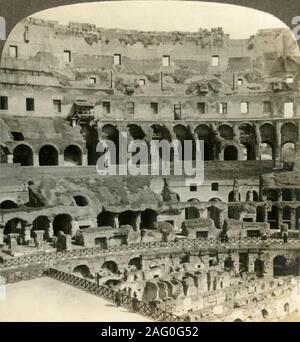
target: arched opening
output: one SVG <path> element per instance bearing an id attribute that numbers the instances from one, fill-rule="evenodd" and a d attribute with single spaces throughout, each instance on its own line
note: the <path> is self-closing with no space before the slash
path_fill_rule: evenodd
<path id="1" fill-rule="evenodd" d="M 274 277 L 279 276 L 283 276 L 287 275 L 287 262 L 285 257 L 284 256 L 278 255 L 273 260 L 273 275 Z"/>
<path id="2" fill-rule="evenodd" d="M 210 160 L 214 160 L 214 150 L 215 138 L 211 128 L 206 125 L 199 125 L 195 130 L 195 134 L 197 135 L 199 140 L 203 140 L 204 142 L 204 159 L 205 161 Z"/>
<path id="3" fill-rule="evenodd" d="M 84 125 L 81 132 L 85 138 L 86 142 L 88 165 L 95 165 L 100 155 L 100 153 L 96 151 L 96 147 L 99 139 L 99 135 L 97 129 L 96 129 L 92 126 L 88 125 Z"/>
<path id="4" fill-rule="evenodd" d="M 282 201 L 292 201 L 293 199 L 293 190 L 291 189 L 284 189 L 282 192 Z"/>
<path id="5" fill-rule="evenodd" d="M 10 219 L 5 225 L 4 230 L 4 235 L 15 234 L 20 234 L 25 227 L 27 223 L 26 221 L 19 218 L 12 218 L 14 219 Z"/>
<path id="6" fill-rule="evenodd" d="M 264 273 L 264 262 L 262 260 L 256 259 L 254 265 L 254 271 L 257 277 L 263 277 Z"/>
<path id="7" fill-rule="evenodd" d="M 91 277 L 91 273 L 89 267 L 86 265 L 80 265 L 76 266 L 73 270 L 73 273 L 76 273 L 85 278 L 89 278 Z"/>
<path id="8" fill-rule="evenodd" d="M 84 207 L 88 205 L 88 201 L 86 197 L 79 195 L 73 197 L 77 206 Z"/>
<path id="9" fill-rule="evenodd" d="M 115 156 L 114 155 L 112 152 L 111 157 L 112 157 L 111 161 L 111 164 L 119 164 L 119 130 L 114 126 L 110 124 L 103 126 L 102 130 L 103 134 L 102 140 L 103 139 L 109 140 L 113 142 L 115 146 L 115 150 L 116 154 Z M 116 158 L 115 159 L 114 161 L 114 157 Z"/>
<path id="10" fill-rule="evenodd" d="M 224 159 L 225 161 L 229 161 L 238 160 L 238 151 L 236 147 L 231 145 L 225 147 L 224 152 Z"/>
<path id="11" fill-rule="evenodd" d="M 234 262 L 231 257 L 227 257 L 224 262 L 224 267 L 225 271 L 231 271 L 234 267 Z"/>
<path id="12" fill-rule="evenodd" d="M 279 223 L 278 208 L 276 206 L 272 206 L 270 211 L 268 211 L 268 222 L 270 226 L 270 229 L 279 229 Z"/>
<path id="13" fill-rule="evenodd" d="M 39 154 L 39 165 L 42 166 L 53 166 L 58 165 L 58 152 L 56 148 L 54 146 L 50 145 L 45 145 L 40 149 Z"/>
<path id="14" fill-rule="evenodd" d="M 106 211 L 102 211 L 102 212 L 98 214 L 97 219 L 97 226 L 100 227 L 109 226 L 114 228 L 115 226 L 114 215 L 110 212 Z"/>
<path id="15" fill-rule="evenodd" d="M 234 135 L 233 128 L 231 126 L 227 125 L 222 125 L 220 126 L 219 126 L 218 130 L 220 134 L 221 137 L 226 140 L 232 140 Z"/>
<path id="16" fill-rule="evenodd" d="M 209 218 L 213 220 L 216 228 L 221 229 L 222 224 L 221 221 L 221 217 L 220 213 L 221 213 L 220 209 L 214 206 L 210 206 L 208 209 L 208 214 Z"/>
<path id="17" fill-rule="evenodd" d="M 8 157 L 9 151 L 7 147 L 1 144 L 0 145 L 0 164 L 4 164 L 8 163 Z"/>
<path id="18" fill-rule="evenodd" d="M 21 166 L 32 166 L 33 164 L 33 153 L 32 148 L 27 145 L 21 144 L 16 147 L 13 152 L 13 162 L 21 164 Z"/>
<path id="19" fill-rule="evenodd" d="M 233 321 L 234 322 L 243 322 L 243 320 L 239 318 L 238 318 Z"/>
<path id="20" fill-rule="evenodd" d="M 233 190 L 229 192 L 228 197 L 228 202 L 240 202 L 241 200 L 241 196 L 238 190 Z"/>
<path id="21" fill-rule="evenodd" d="M 137 214 L 134 212 L 130 210 L 126 210 L 128 211 L 122 212 L 119 216 L 119 226 L 126 225 L 131 225 L 134 229 L 138 228 L 136 226 L 136 222 Z"/>
<path id="22" fill-rule="evenodd" d="M 147 209 L 141 213 L 141 228 L 144 229 L 152 229 L 155 222 L 157 222 L 157 214 L 154 210 L 150 209 Z"/>
<path id="23" fill-rule="evenodd" d="M 188 128 L 182 125 L 176 125 L 173 129 L 177 139 L 181 142 L 181 151 L 178 151 L 182 153 L 178 155 L 181 160 L 185 159 L 188 160 L 194 160 L 195 158 L 195 145 L 192 134 Z M 189 159 L 187 155 L 185 155 L 185 145 L 187 145 L 188 147 L 187 141 L 191 141 L 192 143 L 192 153 L 190 157 Z"/>
<path id="24" fill-rule="evenodd" d="M 267 310 L 265 309 L 264 309 L 260 312 L 262 313 L 262 317 L 265 319 L 267 319 L 269 315 Z"/>
<path id="25" fill-rule="evenodd" d="M 243 160 L 255 160 L 256 155 L 255 150 L 256 139 L 255 136 L 255 131 L 253 126 L 249 124 L 243 124 L 239 126 L 240 132 L 240 141 L 243 147 Z"/>
<path id="26" fill-rule="evenodd" d="M 267 200 L 274 202 L 278 201 L 278 192 L 274 189 L 267 189 L 263 191 L 265 192 L 264 193 L 267 198 Z"/>
<path id="27" fill-rule="evenodd" d="M 145 136 L 145 134 L 141 127 L 137 125 L 133 124 L 131 124 L 127 126 L 129 129 L 129 133 L 134 140 L 143 140 Z"/>
<path id="28" fill-rule="evenodd" d="M 290 304 L 286 303 L 284 305 L 284 312 L 287 314 L 289 314 L 289 305 Z"/>
<path id="29" fill-rule="evenodd" d="M 256 191 L 252 190 L 253 191 L 248 191 L 246 194 L 246 201 L 258 201 L 259 199 L 258 193 Z"/>
<path id="30" fill-rule="evenodd" d="M 274 155 L 273 146 L 271 144 L 267 143 L 261 143 L 260 146 L 261 156 L 261 160 L 272 160 L 274 159 Z"/>
<path id="31" fill-rule="evenodd" d="M 61 231 L 65 234 L 67 234 L 71 235 L 72 233 L 72 217 L 68 214 L 59 214 L 54 218 L 53 223 L 53 229 L 54 235 L 58 235 L 58 232 Z"/>
<path id="32" fill-rule="evenodd" d="M 1 209 L 14 209 L 18 208 L 18 205 L 14 202 L 10 200 L 6 200 L 2 202 L 1 201 L 0 208 Z"/>
<path id="33" fill-rule="evenodd" d="M 265 208 L 262 206 L 257 206 L 256 209 L 256 222 L 264 222 L 265 214 Z"/>
<path id="34" fill-rule="evenodd" d="M 78 146 L 74 145 L 70 145 L 66 147 L 64 151 L 64 166 L 73 166 L 82 165 L 82 152 L 80 148 Z"/>
<path id="35" fill-rule="evenodd" d="M 134 258 L 129 261 L 128 265 L 130 266 L 134 266 L 136 270 L 141 270 L 142 268 L 142 262 L 140 257 L 136 257 L 138 258 Z"/>
<path id="36" fill-rule="evenodd" d="M 152 139 L 155 140 L 159 141 L 166 140 L 171 143 L 172 139 L 171 135 L 168 129 L 164 126 L 155 124 L 151 126 L 152 130 L 153 130 Z M 166 156 L 163 155 L 162 150 L 160 147 L 159 151 L 159 155 L 162 160 L 163 157 L 168 159 L 166 161 L 173 161 L 174 159 L 174 151 L 172 147 L 170 150 L 170 156 L 171 157 L 167 158 L 167 154 Z"/>
<path id="37" fill-rule="evenodd" d="M 281 138 L 282 144 L 284 144 L 288 142 L 295 143 L 298 141 L 298 129 L 296 124 L 289 122 L 284 124 L 281 127 Z"/>
<path id="38" fill-rule="evenodd" d="M 99 247 L 101 249 L 107 249 L 107 239 L 106 237 L 103 237 L 99 238 L 95 238 L 95 246 Z"/>
<path id="39" fill-rule="evenodd" d="M 50 221 L 48 217 L 46 216 L 38 216 L 33 222 L 32 231 L 41 230 L 42 230 L 48 233 L 50 226 Z M 44 237 L 46 239 L 48 238 L 48 234 L 45 234 Z"/>
<path id="40" fill-rule="evenodd" d="M 200 218 L 200 210 L 196 207 L 190 206 L 192 207 L 185 208 L 185 219 L 187 220 L 191 219 L 195 219 Z"/>
<path id="41" fill-rule="evenodd" d="M 105 262 L 104 262 L 101 268 L 110 271 L 110 272 L 115 274 L 118 273 L 118 267 L 116 263 L 117 262 L 111 261 L 107 261 Z"/>

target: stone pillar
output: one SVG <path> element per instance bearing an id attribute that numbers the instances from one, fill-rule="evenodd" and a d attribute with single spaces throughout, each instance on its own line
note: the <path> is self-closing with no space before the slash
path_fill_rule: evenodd
<path id="1" fill-rule="evenodd" d="M 76 233 L 79 229 L 79 225 L 78 221 L 77 221 L 73 219 L 71 223 L 72 227 L 71 235 L 72 237 L 75 236 Z"/>
<path id="2" fill-rule="evenodd" d="M 291 230 L 296 230 L 296 210 L 295 208 L 291 208 Z"/>
<path id="3" fill-rule="evenodd" d="M 136 222 L 136 231 L 140 231 L 141 219 L 141 213 L 139 213 L 141 212 L 137 213 Z"/>
<path id="4" fill-rule="evenodd" d="M 82 164 L 83 166 L 87 166 L 88 164 L 88 158 L 87 154 L 82 154 Z"/>
<path id="5" fill-rule="evenodd" d="M 38 230 L 34 231 L 34 239 L 35 247 L 38 249 L 42 249 L 44 245 L 44 235 L 45 231 L 43 230 Z"/>
<path id="6" fill-rule="evenodd" d="M 280 188 L 277 192 L 277 199 L 280 203 L 282 200 L 282 194 L 283 194 L 281 189 Z"/>
<path id="7" fill-rule="evenodd" d="M 276 138 L 275 155 L 275 166 L 276 168 L 280 168 L 281 166 L 281 141 L 282 143 L 281 134 L 281 123 L 277 122 L 276 125 Z"/>
<path id="8" fill-rule="evenodd" d="M 0 227 L 0 245 L 3 245 L 4 243 L 4 232 L 3 234 L 4 230 Z"/>
<path id="9" fill-rule="evenodd" d="M 236 272 L 234 273 L 239 273 L 239 254 L 237 253 L 233 253 L 231 254 L 231 258 L 233 261 L 233 270 Z"/>
<path id="10" fill-rule="evenodd" d="M 253 273 L 255 272 L 255 261 L 257 257 L 255 256 L 257 255 L 251 254 L 249 252 L 248 257 L 248 272 Z"/>
<path id="11" fill-rule="evenodd" d="M 284 208 L 278 207 L 278 224 L 279 228 L 280 226 L 283 222 L 283 209 Z"/>
<path id="12" fill-rule="evenodd" d="M 22 228 L 22 238 L 23 244 L 28 244 L 31 240 L 31 234 L 32 224 L 26 224 L 24 228 Z"/>
<path id="13" fill-rule="evenodd" d="M 117 214 L 115 217 L 114 215 L 114 228 L 119 228 L 119 219 Z"/>
<path id="14" fill-rule="evenodd" d="M 33 166 L 39 166 L 39 155 L 37 154 L 33 154 Z"/>
<path id="15" fill-rule="evenodd" d="M 18 246 L 17 239 L 19 235 L 20 234 L 16 234 L 14 233 L 12 234 L 8 234 L 8 246 L 10 250 L 10 254 L 12 254 L 13 256 L 13 254 L 17 249 L 17 244 Z"/>
<path id="16" fill-rule="evenodd" d="M 53 222 L 49 222 L 49 225 L 47 233 L 48 233 L 48 236 L 50 239 L 53 238 L 54 234 L 53 226 Z"/>
<path id="17" fill-rule="evenodd" d="M 58 157 L 58 166 L 64 166 L 64 155 L 63 154 L 59 154 Z"/>
<path id="18" fill-rule="evenodd" d="M 8 154 L 7 157 L 7 163 L 12 164 L 13 162 L 13 154 Z"/>
<path id="19" fill-rule="evenodd" d="M 68 234 L 66 234 L 65 237 L 66 238 L 65 241 L 65 251 L 68 251 L 72 249 L 72 241 L 71 243 L 72 236 Z"/>
<path id="20" fill-rule="evenodd" d="M 256 159 L 257 160 L 261 160 L 261 151 L 260 147 L 261 141 L 261 135 L 260 131 L 259 124 L 255 123 L 257 124 L 254 124 L 255 133 L 256 141 L 256 154 L 255 152 L 256 156 L 255 155 Z"/>

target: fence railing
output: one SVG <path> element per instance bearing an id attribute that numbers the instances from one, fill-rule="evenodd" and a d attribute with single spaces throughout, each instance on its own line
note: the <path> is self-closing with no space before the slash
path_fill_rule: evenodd
<path id="1" fill-rule="evenodd" d="M 99 285 L 89 280 L 67 273 L 52 268 L 45 270 L 45 275 L 49 276 L 81 289 L 89 292 L 96 295 L 101 296 L 107 300 L 115 302 L 116 297 L 117 293 L 120 299 L 120 304 L 125 307 L 137 313 L 148 317 L 156 321 L 171 322 L 183 322 L 184 318 L 173 314 L 156 307 L 144 302 L 137 300 L 136 303 L 133 303 L 133 298 L 123 293 L 119 293 L 115 290 L 103 285 Z"/>
<path id="2" fill-rule="evenodd" d="M 114 246 L 104 249 L 100 247 L 78 248 L 69 251 L 61 252 L 54 252 L 38 254 L 26 255 L 19 257 L 15 257 L 4 260 L 0 263 L 0 268 L 4 268 L 23 265 L 26 264 L 33 264 L 46 262 L 52 260 L 95 255 L 102 255 L 104 256 L 111 253 L 124 252 L 128 251 L 133 252 L 158 248 L 191 248 L 200 247 L 204 249 L 228 247 L 238 248 L 243 246 L 248 248 L 267 247 L 271 244 L 275 243 L 280 244 L 285 244 L 282 239 L 269 238 L 265 240 L 258 238 L 230 238 L 225 242 L 218 238 L 200 238 L 196 239 L 181 239 L 176 241 L 160 242 L 154 242 L 138 243 L 118 246 Z M 298 243 L 300 249 L 300 239 L 290 238 L 287 243 Z"/>

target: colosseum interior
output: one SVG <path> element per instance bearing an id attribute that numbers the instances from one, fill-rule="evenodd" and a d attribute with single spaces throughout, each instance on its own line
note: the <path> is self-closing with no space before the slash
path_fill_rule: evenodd
<path id="1" fill-rule="evenodd" d="M 102 29 L 90 24 L 72 23 L 64 25 L 31 17 L 20 22 L 9 35 L 2 53 L 0 75 L 1 166 L 0 211 L 0 273 L 7 283 L 40 276 L 51 270 L 79 278 L 155 306 L 180 318 L 187 317 L 193 321 L 262 321 L 277 320 L 298 309 L 297 288 L 300 266 L 300 55 L 298 46 L 288 29 L 263 29 L 247 39 L 233 39 L 221 28 L 191 32 L 144 32 L 114 29 Z M 100 155 L 95 149 L 99 140 L 106 139 L 118 144 L 120 132 L 126 132 L 130 140 L 153 141 L 200 140 L 204 142 L 204 184 L 186 186 L 185 177 L 176 175 L 122 176 L 98 176 L 95 166 Z"/>

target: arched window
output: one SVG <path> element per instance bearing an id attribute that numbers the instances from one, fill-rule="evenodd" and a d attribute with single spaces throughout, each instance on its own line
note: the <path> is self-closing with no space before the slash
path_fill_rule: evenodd
<path id="1" fill-rule="evenodd" d="M 1 209 L 13 209 L 18 208 L 18 205 L 14 202 L 10 200 L 6 200 L 2 202 L 1 201 L 0 208 Z"/>
<path id="2" fill-rule="evenodd" d="M 54 146 L 50 145 L 45 145 L 40 149 L 39 154 L 39 165 L 42 166 L 53 166 L 58 165 L 58 152 L 56 148 Z"/>
<path id="3" fill-rule="evenodd" d="M 82 154 L 81 150 L 78 146 L 74 145 L 70 145 L 64 149 L 64 166 L 71 166 L 82 165 Z"/>
<path id="4" fill-rule="evenodd" d="M 59 215 L 55 216 L 53 223 L 53 229 L 54 235 L 58 235 L 58 232 L 61 231 L 65 234 L 67 234 L 71 235 L 72 233 L 72 217 L 68 214 L 57 214 Z"/>
<path id="5" fill-rule="evenodd" d="M 224 159 L 225 161 L 229 161 L 238 160 L 238 151 L 236 147 L 231 145 L 226 147 L 225 146 L 224 153 Z"/>
<path id="6" fill-rule="evenodd" d="M 287 267 L 286 262 L 287 262 L 285 257 L 280 255 L 277 255 L 273 260 L 273 276 L 283 276 L 287 275 Z"/>
<path id="7" fill-rule="evenodd" d="M 27 145 L 21 144 L 14 149 L 13 154 L 13 162 L 16 163 L 20 163 L 22 167 L 23 166 L 32 166 L 33 164 L 33 153 L 32 148 Z"/>

